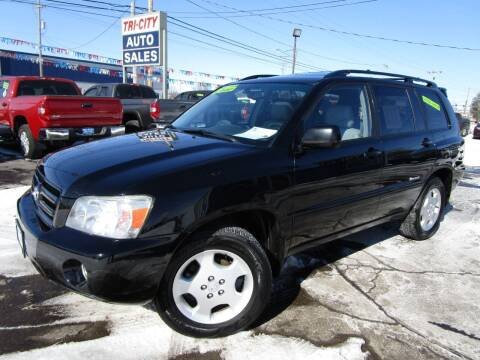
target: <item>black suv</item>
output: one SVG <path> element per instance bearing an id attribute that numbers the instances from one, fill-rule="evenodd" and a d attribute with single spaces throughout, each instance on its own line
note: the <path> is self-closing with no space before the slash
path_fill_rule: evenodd
<path id="1" fill-rule="evenodd" d="M 177 331 L 193 336 L 211 337 L 226 335 L 248 327 L 262 312 L 268 302 L 273 277 L 278 275 L 284 259 L 289 255 L 385 222 L 401 221 L 400 232 L 409 239 L 422 240 L 431 237 L 437 230 L 450 195 L 462 175 L 463 144 L 453 110 L 445 95 L 430 81 L 401 75 L 363 71 L 344 70 L 335 72 L 258 78 L 229 84 L 220 88 L 184 113 L 168 129 L 143 132 L 81 145 L 48 156 L 38 165 L 31 189 L 18 200 L 17 233 L 23 252 L 43 275 L 77 292 L 102 300 L 137 303 L 153 300 L 164 321 Z"/>

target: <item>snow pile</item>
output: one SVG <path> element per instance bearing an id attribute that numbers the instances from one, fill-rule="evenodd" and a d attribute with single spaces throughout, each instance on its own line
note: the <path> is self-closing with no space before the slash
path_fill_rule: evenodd
<path id="1" fill-rule="evenodd" d="M 28 185 L 20 187 L 0 190 L 0 218 L 0 275 L 11 277 L 16 277 L 20 276 L 36 274 L 37 272 L 28 260 L 23 258 L 21 254 L 21 250 L 16 238 L 15 218 L 16 216 L 16 200 L 28 189 Z"/>

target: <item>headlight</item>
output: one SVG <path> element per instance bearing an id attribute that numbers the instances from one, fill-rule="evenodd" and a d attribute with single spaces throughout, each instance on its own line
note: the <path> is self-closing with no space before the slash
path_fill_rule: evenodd
<path id="1" fill-rule="evenodd" d="M 148 196 L 123 196 L 107 197 L 85 196 L 77 199 L 74 204 L 67 219 L 66 226 L 89 234 L 120 239 L 135 238 L 139 233 L 147 217 L 152 205 L 152 198 Z"/>

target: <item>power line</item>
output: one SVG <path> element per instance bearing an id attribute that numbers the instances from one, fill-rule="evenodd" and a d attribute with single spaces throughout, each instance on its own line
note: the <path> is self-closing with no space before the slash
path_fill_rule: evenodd
<path id="1" fill-rule="evenodd" d="M 297 26 L 301 26 L 315 29 L 323 31 L 358 37 L 400 43 L 404 43 L 412 45 L 427 46 L 432 47 L 453 49 L 455 50 L 476 51 L 480 51 L 480 48 L 462 47 L 458 46 L 441 44 L 422 42 L 400 39 L 390 38 L 384 37 L 345 31 L 329 28 L 308 24 L 301 23 L 283 19 L 276 18 L 268 15 L 252 13 L 252 12 L 248 10 L 244 10 L 229 6 L 217 3 L 217 2 L 209 0 L 203 0 L 205 2 L 233 10 L 252 14 L 255 16 L 266 18 L 279 22 L 287 23 L 291 25 Z"/>
<path id="2" fill-rule="evenodd" d="M 171 24 L 185 29 L 194 32 L 199 35 L 205 36 L 228 44 L 234 46 L 265 56 L 269 58 L 273 58 L 277 60 L 286 61 L 283 57 L 257 48 L 237 41 L 226 37 L 221 35 L 216 34 L 210 31 L 188 23 L 170 16 L 167 17 L 174 21 Z M 300 66 L 312 70 L 322 70 L 318 68 L 308 65 L 302 63 Z M 176 24 L 175 21 L 180 22 Z M 289 62 L 291 63 L 291 59 Z"/>
<path id="3" fill-rule="evenodd" d="M 294 13 L 310 11 L 324 9 L 342 7 L 362 4 L 367 3 L 377 2 L 379 0 L 363 0 L 344 4 L 331 5 L 327 6 L 306 8 L 297 9 L 293 9 L 278 11 L 268 12 L 264 12 L 260 9 L 256 10 L 248 10 L 249 14 L 244 14 L 240 15 L 239 13 L 243 13 L 243 11 L 237 11 L 230 15 L 226 15 L 227 18 L 236 18 L 257 16 L 264 15 L 274 15 L 279 14 Z M 204 18 L 202 19 L 209 18 L 214 18 L 211 16 L 203 16 L 182 16 L 182 18 L 188 18 L 192 19 L 197 18 L 197 19 Z"/>
<path id="4" fill-rule="evenodd" d="M 255 12 L 259 12 L 277 10 L 297 8 L 308 7 L 319 5 L 329 4 L 334 3 L 339 3 L 349 1 L 351 0 L 331 0 L 329 1 L 324 1 L 305 4 L 298 5 L 294 5 L 278 7 L 268 8 L 254 9 L 250 9 L 247 11 Z M 204 12 L 192 11 L 173 11 L 169 13 L 184 14 L 205 14 Z M 233 14 L 238 13 L 243 11 L 236 10 L 234 11 L 223 11 L 218 13 L 227 14 Z"/>
<path id="5" fill-rule="evenodd" d="M 285 61 L 283 57 L 277 55 L 237 41 L 214 33 L 183 21 L 169 16 L 169 19 L 173 20 L 172 24 L 181 27 L 198 34 L 201 32 L 200 35 L 209 37 L 217 41 L 220 41 L 245 50 L 256 53 L 269 59 L 272 64 L 272 58 L 276 60 Z M 94 15 L 104 16 L 117 19 L 117 17 L 115 16 L 99 13 L 88 12 L 83 10 L 67 8 L 49 4 L 43 6 L 53 8 L 76 12 L 86 13 Z M 78 5 L 89 8 L 93 7 L 97 10 L 106 10 L 124 13 L 124 11 L 116 9 L 98 8 L 100 7 L 74 3 L 70 3 L 66 1 L 58 0 L 54 0 L 54 2 L 60 2 L 72 5 Z M 320 70 L 319 68 L 302 63 L 298 65 L 309 70 Z M 7 0 L 12 2 L 35 5 L 35 3 L 24 0 Z M 1 1 L 7 1 L 5 0 L 0 0 Z M 176 21 L 180 23 L 175 23 Z"/>

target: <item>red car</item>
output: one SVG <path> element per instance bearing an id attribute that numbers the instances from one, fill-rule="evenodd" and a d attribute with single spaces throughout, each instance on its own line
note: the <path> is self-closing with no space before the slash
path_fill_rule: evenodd
<path id="1" fill-rule="evenodd" d="M 473 138 L 476 139 L 480 139 L 480 122 L 478 123 L 477 123 L 473 131 Z"/>
<path id="2" fill-rule="evenodd" d="M 71 144 L 75 141 L 123 134 L 126 130 L 122 124 L 122 105 L 118 99 L 110 98 L 90 98 L 84 97 L 75 82 L 66 79 L 38 77 L 17 77 L 0 77 L 0 138 L 18 138 L 24 156 L 28 158 L 36 158 L 40 156 L 45 148 L 50 146 L 55 147 Z"/>

